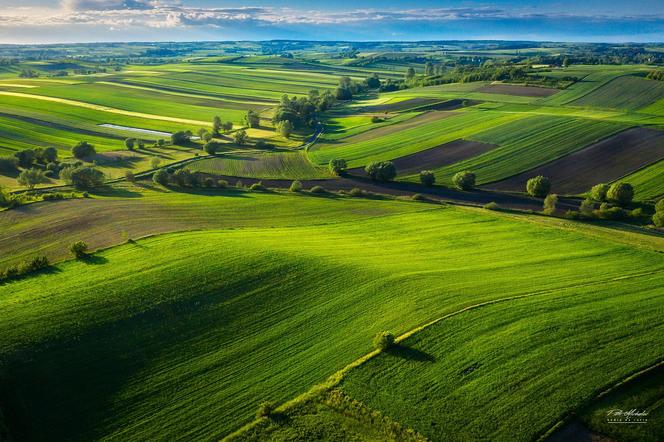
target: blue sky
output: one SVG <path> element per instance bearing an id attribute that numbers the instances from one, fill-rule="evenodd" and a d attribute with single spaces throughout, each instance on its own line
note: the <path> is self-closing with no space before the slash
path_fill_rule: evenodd
<path id="1" fill-rule="evenodd" d="M 296 0 L 267 1 L 263 0 L 227 1 L 199 0 L 0 0 L 0 43 L 42 43 L 108 41 L 164 41 L 294 39 L 335 40 L 417 40 L 480 39 L 633 42 L 664 41 L 664 0 L 644 0 L 622 1 L 610 0 L 582 0 L 534 1 L 516 0 L 466 1 L 422 0 L 415 2 L 387 0 L 330 0 L 323 2 Z"/>

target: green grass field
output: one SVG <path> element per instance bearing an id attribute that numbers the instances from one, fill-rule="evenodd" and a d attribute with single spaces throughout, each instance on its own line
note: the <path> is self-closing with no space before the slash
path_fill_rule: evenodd
<path id="1" fill-rule="evenodd" d="M 186 436 L 192 440 L 224 435 L 250 419 L 260 400 L 286 401 L 370 350 L 370 336 L 385 328 L 401 333 L 445 314 L 476 303 L 541 292 L 563 304 L 563 293 L 581 285 L 604 284 L 604 297 L 619 296 L 606 281 L 626 274 L 661 271 L 662 261 L 657 253 L 583 235 L 583 227 L 569 231 L 466 209 L 438 208 L 415 203 L 391 202 L 397 214 L 404 207 L 410 214 L 369 218 L 351 223 L 285 228 L 253 228 L 173 234 L 150 238 L 97 253 L 91 260 L 59 264 L 54 271 L 0 287 L 3 316 L 0 350 L 3 356 L 5 400 L 17 433 L 36 440 L 58 438 L 144 438 Z M 633 296 L 657 288 L 656 280 L 641 278 Z M 635 361 L 651 356 L 637 346 L 620 353 L 624 359 L 633 351 Z M 281 199 L 288 210 L 299 197 L 264 196 Z M 370 244 L 379 241 L 383 252 L 377 256 Z M 624 369 L 612 351 L 618 372 Z M 577 399 L 582 392 L 563 390 Z M 225 200 L 209 197 L 212 206 Z M 589 372 L 586 382 L 594 382 Z"/>
<path id="2" fill-rule="evenodd" d="M 580 98 L 569 103 L 571 106 L 592 106 L 630 110 L 634 110 L 648 106 L 663 98 L 664 98 L 664 83 L 657 81 L 634 76 L 622 76 L 613 79 L 607 83 Z"/>
<path id="3" fill-rule="evenodd" d="M 631 174 L 621 179 L 621 181 L 628 182 L 634 186 L 635 194 L 635 199 L 644 200 L 655 199 L 664 195 L 664 181 L 662 178 L 664 175 L 664 161 L 660 161 Z"/>
<path id="4" fill-rule="evenodd" d="M 193 171 L 212 174 L 254 178 L 275 179 L 305 179 L 328 178 L 333 177 L 326 167 L 318 167 L 310 163 L 304 151 L 297 151 L 293 152 L 255 153 L 229 153 L 216 158 L 207 159 L 193 163 L 186 168 Z"/>

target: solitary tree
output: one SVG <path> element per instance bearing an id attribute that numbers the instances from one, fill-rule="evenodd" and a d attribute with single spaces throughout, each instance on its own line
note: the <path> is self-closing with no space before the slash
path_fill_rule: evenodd
<path id="1" fill-rule="evenodd" d="M 133 138 L 127 138 L 124 143 L 126 148 L 131 151 L 134 150 L 136 140 Z"/>
<path id="2" fill-rule="evenodd" d="M 18 184 L 25 186 L 29 189 L 32 189 L 38 184 L 49 182 L 43 171 L 39 169 L 31 168 L 22 171 L 19 175 L 17 179 Z"/>
<path id="3" fill-rule="evenodd" d="M 632 186 L 630 184 L 622 182 L 618 182 L 611 185 L 608 190 L 606 195 L 608 200 L 616 203 L 621 205 L 625 205 L 631 203 L 634 195 L 634 191 Z"/>
<path id="4" fill-rule="evenodd" d="M 70 245 L 70 251 L 77 259 L 81 259 L 86 257 L 87 255 L 88 246 L 86 242 L 82 241 L 78 241 L 73 243 Z"/>
<path id="5" fill-rule="evenodd" d="M 179 131 L 177 132 L 172 134 L 171 137 L 171 141 L 173 145 L 183 145 L 187 144 L 190 140 L 191 136 L 189 132 L 183 131 Z"/>
<path id="6" fill-rule="evenodd" d="M 253 110 L 249 110 L 246 115 L 245 120 L 248 126 L 252 128 L 258 128 L 260 125 L 260 118 L 258 113 Z"/>
<path id="7" fill-rule="evenodd" d="M 47 147 L 41 151 L 40 160 L 43 164 L 46 164 L 56 162 L 58 158 L 58 152 L 56 148 L 52 147 Z"/>
<path id="8" fill-rule="evenodd" d="M 434 185 L 435 181 L 435 176 L 433 172 L 429 170 L 424 170 L 420 172 L 420 180 L 422 184 L 428 187 L 430 187 Z"/>
<path id="9" fill-rule="evenodd" d="M 374 180 L 389 181 L 396 177 L 397 173 L 396 168 L 393 162 L 389 161 L 384 161 L 382 162 L 374 162 L 370 163 L 365 167 L 365 171 L 370 178 Z"/>
<path id="10" fill-rule="evenodd" d="M 222 128 L 222 122 L 219 116 L 215 116 L 213 120 L 213 134 L 214 136 L 218 136 L 219 135 Z"/>
<path id="11" fill-rule="evenodd" d="M 197 130 L 197 134 L 199 138 L 200 139 L 204 139 L 206 134 L 208 133 L 208 130 L 204 128 L 199 128 L 198 132 Z"/>
<path id="12" fill-rule="evenodd" d="M 161 162 L 160 158 L 154 157 L 151 159 L 151 168 L 153 169 L 157 169 L 159 166 Z"/>
<path id="13" fill-rule="evenodd" d="M 210 141 L 205 144 L 204 147 L 205 152 L 211 155 L 214 155 L 219 150 L 221 146 L 220 143 L 218 143 L 214 141 Z"/>
<path id="14" fill-rule="evenodd" d="M 551 187 L 550 180 L 546 177 L 540 175 L 529 179 L 526 186 L 527 193 L 532 196 L 542 198 L 546 196 L 549 192 Z"/>
<path id="15" fill-rule="evenodd" d="M 387 331 L 383 331 L 378 333 L 373 340 L 374 347 L 380 350 L 385 350 L 393 346 L 395 342 L 395 337 L 392 332 Z"/>
<path id="16" fill-rule="evenodd" d="M 406 77 L 406 80 L 412 80 L 415 76 L 415 70 L 413 67 L 409 67 L 407 70 L 405 77 Z"/>
<path id="17" fill-rule="evenodd" d="M 374 74 L 366 79 L 366 84 L 368 88 L 373 89 L 378 89 L 380 86 L 380 80 L 377 74 L 374 73 Z"/>
<path id="18" fill-rule="evenodd" d="M 170 179 L 170 175 L 166 170 L 162 169 L 160 169 L 153 174 L 153 182 L 160 185 L 164 186 L 168 185 Z"/>
<path id="19" fill-rule="evenodd" d="M 347 163 L 345 159 L 344 159 L 338 158 L 340 159 L 331 159 L 328 166 L 330 171 L 331 172 L 336 175 L 341 175 L 345 174 L 347 167 Z"/>
<path id="20" fill-rule="evenodd" d="M 234 133 L 234 141 L 237 145 L 241 146 L 245 144 L 248 140 L 248 136 L 245 130 L 240 130 Z"/>
<path id="21" fill-rule="evenodd" d="M 456 173 L 453 177 L 453 182 L 456 187 L 461 190 L 470 190 L 475 187 L 476 177 L 474 173 L 470 171 L 464 171 Z"/>
<path id="22" fill-rule="evenodd" d="M 90 144 L 85 141 L 82 141 L 72 148 L 72 153 L 75 158 L 79 159 L 83 159 L 88 158 L 96 154 L 95 148 Z"/>
<path id="23" fill-rule="evenodd" d="M 225 134 L 226 133 L 230 132 L 233 128 L 233 123 L 232 121 L 228 121 L 223 123 L 222 124 L 222 130 Z"/>

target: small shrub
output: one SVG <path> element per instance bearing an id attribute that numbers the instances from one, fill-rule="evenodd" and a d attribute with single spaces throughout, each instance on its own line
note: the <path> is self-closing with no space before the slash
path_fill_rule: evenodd
<path id="1" fill-rule="evenodd" d="M 436 180 L 435 176 L 433 172 L 429 170 L 424 170 L 422 171 L 421 171 L 419 176 L 420 178 L 420 182 L 424 185 L 428 187 L 430 187 L 434 185 Z"/>
<path id="2" fill-rule="evenodd" d="M 348 194 L 353 197 L 360 197 L 364 195 L 364 191 L 363 190 L 356 187 L 350 190 Z"/>
<path id="3" fill-rule="evenodd" d="M 581 214 L 579 211 L 571 210 L 567 210 L 564 216 L 565 216 L 565 218 L 572 220 L 577 220 L 581 219 Z"/>
<path id="4" fill-rule="evenodd" d="M 599 218 L 609 220 L 620 220 L 626 217 L 626 212 L 622 208 L 613 206 L 607 203 L 602 203 L 599 209 L 594 211 L 594 215 Z"/>
<path id="5" fill-rule="evenodd" d="M 135 150 L 134 149 L 136 140 L 133 138 L 127 138 L 124 143 L 126 148 L 131 151 Z"/>
<path id="6" fill-rule="evenodd" d="M 601 202 L 606 201 L 606 198 L 609 187 L 609 185 L 604 183 L 600 183 L 592 187 L 590 191 L 590 198 L 596 201 Z"/>
<path id="7" fill-rule="evenodd" d="M 268 401 L 260 402 L 256 415 L 257 418 L 269 418 L 274 412 L 276 408 L 276 406 L 274 402 Z"/>
<path id="8" fill-rule="evenodd" d="M 292 192 L 300 192 L 302 189 L 302 184 L 300 181 L 296 180 L 293 180 L 289 188 L 289 191 Z"/>
<path id="9" fill-rule="evenodd" d="M 476 176 L 473 172 L 469 171 L 463 171 L 456 173 L 453 177 L 453 182 L 456 188 L 460 190 L 470 190 L 474 188 L 476 180 Z"/>
<path id="10" fill-rule="evenodd" d="M 611 185 L 608 190 L 606 196 L 608 200 L 616 203 L 622 205 L 626 205 L 631 203 L 634 195 L 634 191 L 632 186 L 629 183 L 618 182 Z"/>
<path id="11" fill-rule="evenodd" d="M 57 192 L 49 192 L 51 193 L 46 193 L 41 195 L 43 201 L 60 200 L 61 200 L 65 199 L 65 195 L 61 193 Z"/>
<path id="12" fill-rule="evenodd" d="M 133 172 L 129 170 L 128 169 L 125 173 L 125 177 L 128 182 L 132 182 L 132 183 L 136 181 L 136 178 Z"/>
<path id="13" fill-rule="evenodd" d="M 325 188 L 319 185 L 315 185 L 317 186 L 313 186 L 310 190 L 310 193 L 318 194 L 322 194 L 327 192 Z"/>
<path id="14" fill-rule="evenodd" d="M 654 207 L 656 212 L 664 212 L 664 198 L 663 198 L 659 200 L 658 200 L 655 205 Z"/>
<path id="15" fill-rule="evenodd" d="M 489 202 L 483 206 L 483 208 L 488 210 L 492 210 L 494 211 L 499 209 L 499 205 L 495 202 Z"/>
<path id="16" fill-rule="evenodd" d="M 558 204 L 558 196 L 555 194 L 548 194 L 544 200 L 543 207 L 543 213 L 547 215 L 552 215 L 555 213 L 557 202 Z"/>
<path id="17" fill-rule="evenodd" d="M 540 175 L 529 179 L 527 182 L 526 189 L 528 195 L 536 197 L 543 198 L 549 193 L 551 187 L 550 180 L 546 177 Z"/>
<path id="18" fill-rule="evenodd" d="M 234 141 L 237 145 L 242 146 L 246 144 L 249 138 L 246 131 L 242 129 L 235 132 L 234 137 Z"/>
<path id="19" fill-rule="evenodd" d="M 594 215 L 595 208 L 595 204 L 591 199 L 587 198 L 580 205 L 579 209 L 579 213 L 583 216 L 588 218 L 592 218 Z"/>
<path id="20" fill-rule="evenodd" d="M 210 188 L 215 187 L 216 182 L 215 181 L 213 178 L 208 177 L 204 179 L 203 183 L 204 187 Z"/>
<path id="21" fill-rule="evenodd" d="M 378 333 L 373 340 L 373 344 L 375 348 L 381 350 L 385 350 L 389 348 L 394 345 L 395 341 L 395 337 L 392 332 L 387 331 L 383 331 Z"/>
<path id="22" fill-rule="evenodd" d="M 262 181 L 258 181 L 260 182 L 253 183 L 250 187 L 250 190 L 255 191 L 261 191 L 265 190 L 265 188 L 262 183 Z"/>
<path id="23" fill-rule="evenodd" d="M 81 259 L 87 256 L 88 244 L 83 241 L 78 241 L 70 245 L 70 251 L 77 259 Z"/>
<path id="24" fill-rule="evenodd" d="M 383 119 L 377 116 L 372 116 L 371 121 L 371 122 L 375 124 L 375 123 L 379 123 L 384 121 Z"/>
<path id="25" fill-rule="evenodd" d="M 642 208 L 635 208 L 629 212 L 629 217 L 634 219 L 638 219 L 643 217 L 644 213 Z"/>
<path id="26" fill-rule="evenodd" d="M 224 188 L 228 187 L 229 184 L 228 181 L 221 179 L 217 181 L 217 186 L 220 188 Z"/>
<path id="27" fill-rule="evenodd" d="M 244 188 L 244 184 L 243 184 L 242 180 L 238 180 L 236 183 L 236 188 L 240 189 Z"/>
<path id="28" fill-rule="evenodd" d="M 417 193 L 412 195 L 411 199 L 415 201 L 428 201 L 428 199 L 423 195 L 419 193 Z"/>
<path id="29" fill-rule="evenodd" d="M 154 156 L 151 160 L 150 164 L 152 169 L 157 169 L 161 163 L 161 161 L 159 158 L 155 157 Z"/>

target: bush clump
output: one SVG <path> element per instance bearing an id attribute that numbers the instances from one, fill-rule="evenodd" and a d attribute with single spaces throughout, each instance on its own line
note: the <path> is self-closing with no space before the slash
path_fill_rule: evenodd
<path id="1" fill-rule="evenodd" d="M 266 189 L 262 183 L 262 181 L 258 181 L 260 182 L 253 183 L 250 187 L 250 190 L 255 191 L 263 191 Z"/>
<path id="2" fill-rule="evenodd" d="M 300 181 L 296 180 L 293 180 L 289 188 L 289 191 L 292 192 L 300 192 L 302 189 L 302 184 Z"/>
<path id="3" fill-rule="evenodd" d="M 618 182 L 611 185 L 608 190 L 606 194 L 606 198 L 610 201 L 622 205 L 627 205 L 631 203 L 634 195 L 634 191 L 632 186 L 628 183 Z"/>
<path id="4" fill-rule="evenodd" d="M 395 342 L 395 337 L 393 333 L 388 331 L 384 331 L 377 333 L 373 340 L 373 344 L 375 348 L 381 350 L 385 350 L 393 346 Z"/>
<path id="5" fill-rule="evenodd" d="M 85 141 L 82 141 L 72 148 L 72 154 L 75 158 L 80 159 L 85 159 L 93 156 L 96 154 L 96 150 L 92 145 Z"/>
<path id="6" fill-rule="evenodd" d="M 227 188 L 229 185 L 228 181 L 226 180 L 221 179 L 217 181 L 217 186 L 220 188 Z"/>
<path id="7" fill-rule="evenodd" d="M 171 175 L 168 171 L 162 169 L 157 171 L 153 174 L 153 183 L 161 185 L 166 187 L 169 183 Z"/>
<path id="8" fill-rule="evenodd" d="M 545 197 L 543 205 L 543 213 L 547 215 L 552 215 L 555 213 L 557 204 L 558 202 L 558 196 L 555 194 L 550 194 Z"/>
<path id="9" fill-rule="evenodd" d="M 549 178 L 540 175 L 529 179 L 527 182 L 526 188 L 527 194 L 534 197 L 543 198 L 550 193 L 551 184 Z"/>
<path id="10" fill-rule="evenodd" d="M 86 242 L 82 241 L 78 241 L 73 243 L 70 245 L 70 252 L 74 255 L 76 259 L 81 259 L 86 257 L 87 255 L 88 246 Z"/>
<path id="11" fill-rule="evenodd" d="M 457 189 L 462 190 L 472 190 L 475 186 L 476 180 L 476 176 L 473 172 L 469 171 L 462 171 L 457 173 L 453 177 L 453 183 Z"/>
<path id="12" fill-rule="evenodd" d="M 385 181 L 389 181 L 395 178 L 397 174 L 396 168 L 393 162 L 389 161 L 384 161 L 380 162 L 374 162 L 370 163 L 365 167 L 365 171 L 369 177 L 373 180 Z"/>
<path id="13" fill-rule="evenodd" d="M 348 194 L 353 197 L 359 197 L 364 196 L 364 192 L 362 189 L 355 187 L 350 190 Z"/>
<path id="14" fill-rule="evenodd" d="M 316 185 L 311 188 L 309 192 L 311 193 L 318 194 L 322 194 L 327 192 L 325 188 L 319 185 Z"/>
<path id="15" fill-rule="evenodd" d="M 428 187 L 430 187 L 434 185 L 436 180 L 435 176 L 433 172 L 429 170 L 424 170 L 422 171 L 421 171 L 419 176 L 420 178 L 420 182 L 424 185 Z"/>
<path id="16" fill-rule="evenodd" d="M 664 227 L 664 198 L 661 198 L 655 205 L 655 213 L 652 218 L 653 224 L 657 227 L 659 228 Z"/>
<path id="17" fill-rule="evenodd" d="M 494 210 L 499 210 L 499 205 L 495 202 L 489 202 L 483 206 L 484 209 L 491 210 L 496 211 Z"/>
<path id="18" fill-rule="evenodd" d="M 102 185 L 105 177 L 102 171 L 90 166 L 72 167 L 65 168 L 61 174 L 61 177 L 67 182 L 80 189 L 90 189 Z"/>

